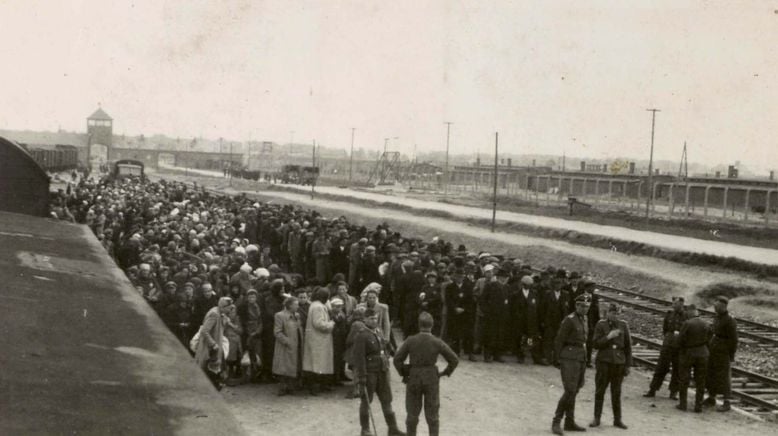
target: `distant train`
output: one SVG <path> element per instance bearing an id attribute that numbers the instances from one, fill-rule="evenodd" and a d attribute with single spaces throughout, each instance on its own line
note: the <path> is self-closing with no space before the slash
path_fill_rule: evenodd
<path id="1" fill-rule="evenodd" d="M 34 145 L 20 144 L 24 147 L 36 162 L 45 170 L 51 172 L 55 172 L 74 169 L 78 166 L 78 152 L 75 146 L 69 145 L 56 145 L 53 149 L 47 148 L 39 148 Z"/>

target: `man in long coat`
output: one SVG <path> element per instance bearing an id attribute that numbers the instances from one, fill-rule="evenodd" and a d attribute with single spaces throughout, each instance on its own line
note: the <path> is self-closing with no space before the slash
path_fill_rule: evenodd
<path id="1" fill-rule="evenodd" d="M 735 319 L 727 312 L 728 300 L 725 296 L 719 296 L 714 303 L 716 314 L 713 322 L 711 339 L 709 345 L 710 354 L 709 358 L 707 380 L 706 386 L 708 390 L 709 396 L 703 403 L 704 407 L 715 405 L 717 395 L 722 394 L 724 403 L 716 411 L 725 412 L 731 410 L 730 402 L 731 392 L 731 364 L 734 360 L 738 342 L 737 328 Z"/>

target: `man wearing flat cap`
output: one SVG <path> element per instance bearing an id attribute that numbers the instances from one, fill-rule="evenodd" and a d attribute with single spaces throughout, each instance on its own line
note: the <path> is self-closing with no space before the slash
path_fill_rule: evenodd
<path id="1" fill-rule="evenodd" d="M 564 417 L 564 431 L 586 431 L 575 422 L 575 407 L 576 397 L 579 391 L 584 384 L 586 365 L 586 349 L 587 325 L 586 314 L 588 310 L 590 301 L 589 297 L 585 294 L 579 296 L 575 302 L 576 308 L 575 312 L 564 317 L 555 338 L 554 364 L 560 368 L 564 392 L 558 403 L 552 423 L 552 433 L 559 435 L 564 435 L 561 424 Z"/>
<path id="2" fill-rule="evenodd" d="M 728 312 L 728 297 L 720 296 L 714 301 L 715 315 L 712 327 L 712 335 L 709 345 L 710 352 L 706 388 L 707 386 L 709 397 L 703 402 L 703 406 L 715 406 L 717 394 L 723 395 L 723 404 L 716 410 L 722 412 L 730 411 L 731 383 L 731 374 L 730 367 L 735 358 L 738 342 L 737 328 L 735 319 Z"/>
<path id="3" fill-rule="evenodd" d="M 599 321 L 595 328 L 593 345 L 598 351 L 596 359 L 595 394 L 594 419 L 589 427 L 599 427 L 606 389 L 610 386 L 611 400 L 614 426 L 621 429 L 628 429 L 622 419 L 621 396 L 621 387 L 624 377 L 629 375 L 632 362 L 632 343 L 629 328 L 626 322 L 620 319 L 621 307 L 614 302 L 608 307 L 607 318 Z"/>
<path id="4" fill-rule="evenodd" d="M 694 410 L 696 414 L 702 412 L 702 404 L 707 376 L 707 370 L 709 354 L 708 345 L 710 334 L 710 325 L 700 318 L 696 306 L 692 304 L 686 307 L 687 320 L 683 324 L 678 337 L 680 351 L 679 388 L 679 403 L 676 407 L 683 411 L 687 411 L 687 394 L 692 372 L 694 372 L 695 389 L 696 393 Z"/>

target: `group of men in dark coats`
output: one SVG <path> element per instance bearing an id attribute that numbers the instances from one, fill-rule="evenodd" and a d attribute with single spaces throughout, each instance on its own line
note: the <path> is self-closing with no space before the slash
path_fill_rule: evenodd
<path id="1" fill-rule="evenodd" d="M 719 296 L 714 300 L 715 315 L 712 325 L 699 317 L 699 311 L 694 304 L 684 306 L 684 298 L 675 297 L 673 309 L 666 314 L 663 326 L 664 338 L 662 350 L 648 391 L 643 397 L 654 398 L 672 366 L 671 379 L 669 383 L 670 398 L 679 400 L 678 409 L 684 411 L 688 408 L 687 390 L 693 377 L 696 391 L 693 411 L 700 414 L 705 406 L 716 406 L 716 397 L 721 394 L 723 402 L 716 410 L 723 412 L 731 410 L 731 364 L 734 360 L 738 342 L 736 320 L 728 313 L 728 297 Z M 703 399 L 706 389 L 709 395 L 707 399 Z"/>

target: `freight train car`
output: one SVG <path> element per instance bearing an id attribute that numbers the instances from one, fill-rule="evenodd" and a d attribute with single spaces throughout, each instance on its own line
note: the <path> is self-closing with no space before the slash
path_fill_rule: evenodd
<path id="1" fill-rule="evenodd" d="M 55 172 L 73 169 L 78 166 L 78 153 L 76 147 L 69 145 L 56 145 L 53 149 L 32 144 L 21 144 L 28 152 L 33 159 L 46 171 Z"/>
<path id="2" fill-rule="evenodd" d="M 0 137 L 0 210 L 17 213 L 39 216 L 47 216 L 49 207 L 49 178 L 44 170 L 23 147 L 16 143 Z"/>

